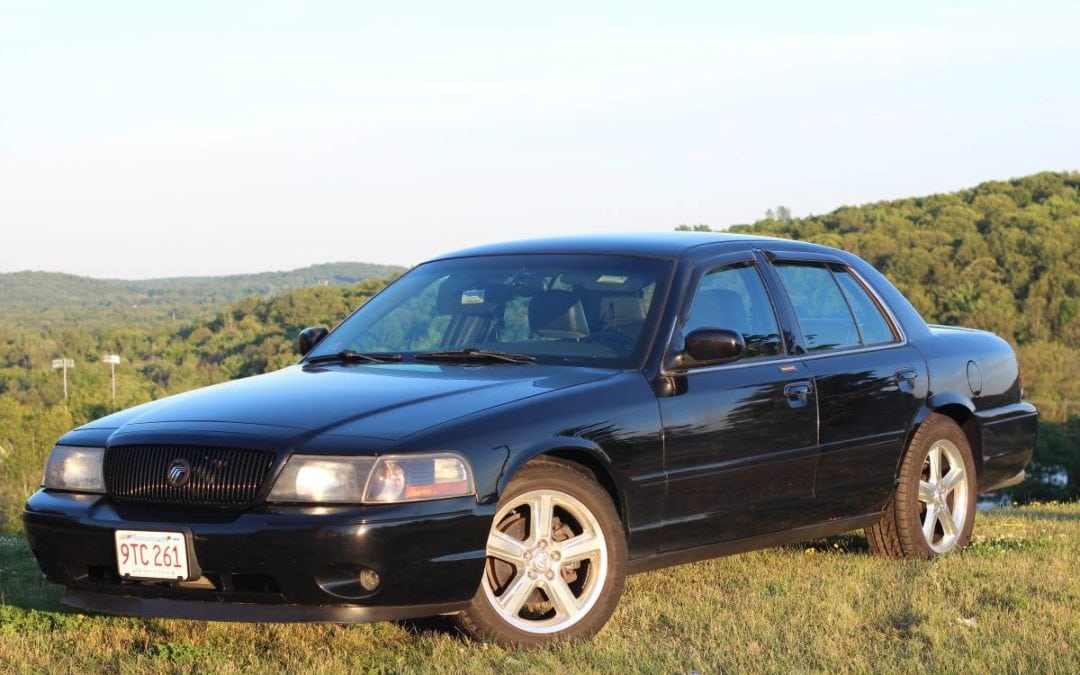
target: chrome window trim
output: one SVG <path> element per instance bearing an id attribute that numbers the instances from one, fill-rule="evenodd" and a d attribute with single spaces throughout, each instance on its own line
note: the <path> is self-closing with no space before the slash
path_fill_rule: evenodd
<path id="1" fill-rule="evenodd" d="M 868 283 L 856 269 L 851 266 L 846 264 L 842 264 L 846 271 L 870 294 L 871 298 L 882 312 L 886 319 L 893 329 L 897 339 L 888 343 L 877 343 L 869 346 L 878 346 L 898 344 L 898 343 L 907 344 L 908 340 L 902 326 L 893 313 L 889 306 L 873 287 L 872 285 Z"/>
<path id="2" fill-rule="evenodd" d="M 679 322 L 678 314 L 670 329 L 659 373 L 660 377 L 675 376 L 685 376 L 697 373 L 710 373 L 766 365 L 781 365 L 787 363 L 901 348 L 909 345 L 909 340 L 902 326 L 876 289 L 864 279 L 855 268 L 843 261 L 801 260 L 804 262 L 829 265 L 837 264 L 845 268 L 869 294 L 882 312 L 898 337 L 895 341 L 844 349 L 829 350 L 799 355 L 783 355 L 775 357 L 765 357 L 679 370 L 667 370 L 663 364 L 670 351 L 671 342 Z M 779 259 L 785 262 L 800 262 L 798 257 Z M 769 264 L 775 266 L 775 262 L 770 259 Z M 775 315 L 776 309 L 774 304 L 773 309 Z"/>

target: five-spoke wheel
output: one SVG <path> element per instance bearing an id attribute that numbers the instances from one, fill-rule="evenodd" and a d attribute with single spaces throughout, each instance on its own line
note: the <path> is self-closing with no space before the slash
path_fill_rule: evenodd
<path id="1" fill-rule="evenodd" d="M 602 627 L 613 610 L 622 589 L 626 554 L 624 534 L 610 498 L 588 475 L 568 465 L 541 462 L 525 467 L 512 481 L 499 504 L 487 542 L 487 560 L 481 586 L 469 609 L 462 613 L 462 625 L 472 634 L 508 644 L 538 644 L 549 640 L 591 636 Z"/>
<path id="2" fill-rule="evenodd" d="M 918 488 L 923 536 L 934 553 L 946 553 L 956 546 L 961 530 L 967 519 L 969 485 L 963 457 L 958 447 L 948 439 L 940 439 L 931 446 L 926 457 Z"/>
<path id="3" fill-rule="evenodd" d="M 929 558 L 966 546 L 970 540 L 974 522 L 975 468 L 969 442 L 963 431 L 951 418 L 933 413 L 920 426 L 909 445 L 900 466 L 898 484 L 881 521 L 866 530 L 871 548 L 877 553 L 893 557 L 914 557 Z"/>

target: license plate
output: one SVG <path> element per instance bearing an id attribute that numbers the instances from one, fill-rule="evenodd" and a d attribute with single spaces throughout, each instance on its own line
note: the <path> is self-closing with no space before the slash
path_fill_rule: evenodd
<path id="1" fill-rule="evenodd" d="M 115 540 L 118 570 L 121 577 L 148 579 L 186 580 L 189 575 L 185 534 L 173 532 L 139 531 L 119 530 L 115 532 Z"/>

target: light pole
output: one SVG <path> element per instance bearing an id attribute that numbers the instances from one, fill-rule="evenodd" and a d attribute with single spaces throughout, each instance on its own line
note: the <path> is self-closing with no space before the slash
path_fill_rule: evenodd
<path id="1" fill-rule="evenodd" d="M 51 365 L 54 370 L 59 369 L 63 370 L 64 396 L 65 402 L 68 398 L 67 370 L 73 367 L 75 363 L 73 359 L 67 358 L 52 359 Z"/>
<path id="2" fill-rule="evenodd" d="M 115 407 L 116 386 L 115 369 L 115 365 L 119 364 L 121 360 L 120 356 L 116 354 L 109 354 L 102 357 L 102 362 L 110 364 L 111 372 L 112 403 Z"/>

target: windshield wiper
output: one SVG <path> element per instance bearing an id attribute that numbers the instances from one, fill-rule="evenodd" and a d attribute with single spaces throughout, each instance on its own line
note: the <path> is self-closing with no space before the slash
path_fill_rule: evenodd
<path id="1" fill-rule="evenodd" d="M 313 356 L 306 360 L 306 364 L 312 364 L 336 361 L 346 362 L 349 361 L 356 361 L 374 363 L 399 362 L 402 361 L 402 355 L 389 353 L 363 353 L 352 350 L 344 350 L 337 353 Z"/>
<path id="2" fill-rule="evenodd" d="M 507 363 L 521 364 L 535 362 L 536 358 L 531 355 L 509 352 L 471 348 L 464 349 L 424 352 L 413 355 L 416 360 L 445 361 L 450 362 L 458 361 L 475 362 L 491 361 Z"/>

